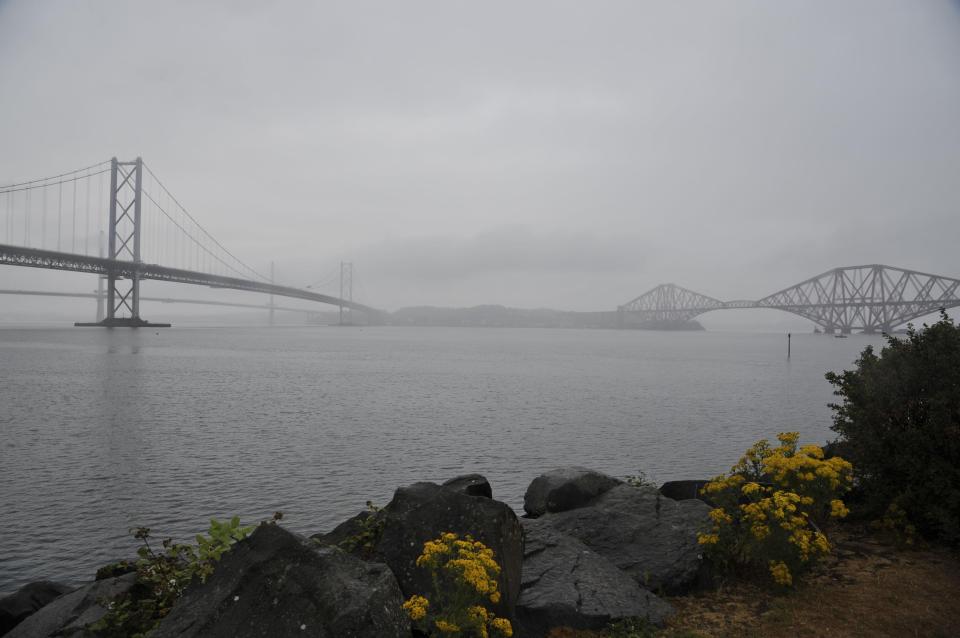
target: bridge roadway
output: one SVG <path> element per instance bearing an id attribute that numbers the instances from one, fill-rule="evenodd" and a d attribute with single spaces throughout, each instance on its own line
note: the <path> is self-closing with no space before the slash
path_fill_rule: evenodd
<path id="1" fill-rule="evenodd" d="M 244 279 L 209 274 L 142 263 L 28 248 L 0 244 L 0 265 L 9 265 L 104 275 L 113 274 L 118 277 L 131 279 L 135 276 L 142 280 L 156 280 L 219 288 L 239 290 L 324 303 L 365 313 L 372 317 L 380 316 L 381 311 L 365 305 L 331 296 L 291 287 Z"/>
<path id="2" fill-rule="evenodd" d="M 167 304 L 187 304 L 230 307 L 291 312 L 310 314 L 316 311 L 303 308 L 297 308 L 265 304 L 254 304 L 194 299 L 140 296 L 141 302 L 146 301 L 157 302 Z M 72 292 L 43 291 L 16 289 L 0 289 L 0 295 L 42 296 L 91 299 L 106 298 L 106 293 L 99 294 L 95 292 L 86 293 Z"/>

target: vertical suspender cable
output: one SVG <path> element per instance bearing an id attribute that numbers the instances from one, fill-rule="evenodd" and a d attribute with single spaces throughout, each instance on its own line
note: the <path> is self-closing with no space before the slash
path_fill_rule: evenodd
<path id="1" fill-rule="evenodd" d="M 25 191 L 24 225 L 24 247 L 27 247 L 29 243 L 29 227 L 30 205 L 30 191 L 29 189 Z"/>
<path id="2" fill-rule="evenodd" d="M 43 193 L 42 198 L 41 233 L 40 244 L 39 248 L 43 249 L 47 246 L 45 245 L 46 239 L 46 230 L 47 194 L 47 187 L 43 185 L 42 190 Z"/>
<path id="3" fill-rule="evenodd" d="M 57 239 L 57 250 L 60 251 L 62 250 L 61 246 L 62 232 L 62 181 L 58 186 L 58 216 Z"/>
<path id="4" fill-rule="evenodd" d="M 84 254 L 89 256 L 89 239 L 90 217 L 90 178 L 88 177 L 86 181 L 86 201 L 85 224 L 85 237 Z"/>
<path id="5" fill-rule="evenodd" d="M 76 200 L 77 182 L 73 180 L 73 193 L 72 216 L 71 249 L 71 253 L 76 253 Z"/>
<path id="6" fill-rule="evenodd" d="M 98 195 L 97 201 L 100 206 L 104 206 L 103 193 L 104 174 L 102 171 L 99 176 Z M 104 211 L 100 211 L 97 216 L 98 220 L 98 237 L 102 237 L 103 233 L 103 223 Z M 109 205 L 107 205 L 105 210 L 109 211 Z"/>

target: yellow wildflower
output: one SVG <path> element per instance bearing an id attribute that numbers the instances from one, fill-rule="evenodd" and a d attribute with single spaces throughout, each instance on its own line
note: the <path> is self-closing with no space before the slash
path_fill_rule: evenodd
<path id="1" fill-rule="evenodd" d="M 831 516 L 835 518 L 841 518 L 846 517 L 849 513 L 849 509 L 845 505 L 842 500 L 835 499 L 830 502 L 831 508 Z"/>
<path id="2" fill-rule="evenodd" d="M 792 584 L 792 576 L 788 567 L 783 561 L 769 561 L 769 570 L 776 583 L 784 586 L 788 586 Z"/>
<path id="3" fill-rule="evenodd" d="M 415 621 L 422 619 L 426 615 L 429 602 L 424 596 L 414 595 L 401 606 L 407 611 L 407 612 L 411 619 Z"/>
<path id="4" fill-rule="evenodd" d="M 453 623 L 441 619 L 437 619 L 435 623 L 436 628 L 443 633 L 460 633 L 460 627 Z"/>
<path id="5" fill-rule="evenodd" d="M 719 534 L 702 534 L 698 534 L 698 543 L 702 545 L 710 545 L 719 543 Z"/>
<path id="6" fill-rule="evenodd" d="M 502 618 L 497 618 L 490 622 L 492 627 L 498 631 L 507 638 L 511 638 L 513 635 L 512 627 L 508 619 Z"/>
<path id="7" fill-rule="evenodd" d="M 762 540 L 767 537 L 770 533 L 770 528 L 766 525 L 759 524 L 757 525 L 751 526 L 751 532 L 758 541 Z"/>
<path id="8" fill-rule="evenodd" d="M 814 545 L 820 553 L 824 554 L 828 554 L 831 548 L 827 539 L 825 535 L 819 532 L 818 531 L 815 535 Z"/>
<path id="9" fill-rule="evenodd" d="M 474 605 L 467 609 L 467 613 L 470 618 L 474 620 L 481 621 L 485 624 L 489 616 L 489 613 L 487 609 L 483 607 L 478 605 Z"/>
<path id="10" fill-rule="evenodd" d="M 728 524 L 732 523 L 732 517 L 727 514 L 722 508 L 716 508 L 711 510 L 709 514 L 710 518 L 717 524 Z"/>
<path id="11" fill-rule="evenodd" d="M 757 483 L 753 482 L 750 482 L 743 485 L 742 490 L 743 494 L 748 496 L 757 493 L 761 490 L 761 486 Z"/>

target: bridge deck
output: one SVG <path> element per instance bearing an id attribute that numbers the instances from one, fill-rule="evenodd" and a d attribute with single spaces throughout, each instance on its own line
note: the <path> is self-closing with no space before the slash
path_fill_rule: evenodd
<path id="1" fill-rule="evenodd" d="M 157 280 L 260 293 L 324 303 L 378 316 L 381 311 L 365 305 L 331 296 L 291 287 L 250 280 L 222 276 L 149 264 L 103 258 L 0 244 L 0 265 L 9 265 L 106 275 L 111 273 L 118 277 Z"/>

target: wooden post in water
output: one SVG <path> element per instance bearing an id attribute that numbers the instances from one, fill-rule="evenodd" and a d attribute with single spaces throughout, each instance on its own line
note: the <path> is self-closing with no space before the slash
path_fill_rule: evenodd
<path id="1" fill-rule="evenodd" d="M 790 358 L 791 354 L 791 337 L 792 337 L 791 333 L 788 333 L 788 359 Z"/>

